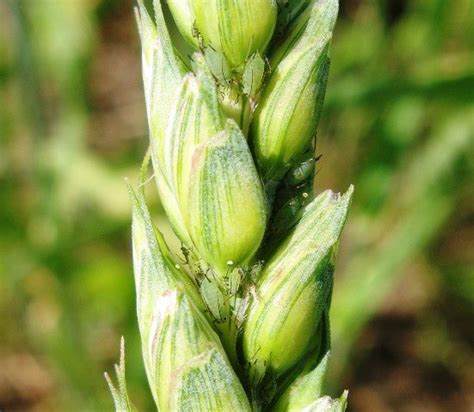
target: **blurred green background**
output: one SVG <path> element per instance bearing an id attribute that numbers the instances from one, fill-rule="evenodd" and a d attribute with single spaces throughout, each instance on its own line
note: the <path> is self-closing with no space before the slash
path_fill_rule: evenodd
<path id="1" fill-rule="evenodd" d="M 330 380 L 332 393 L 350 387 L 350 411 L 466 411 L 474 409 L 474 216 L 473 211 L 474 79 L 474 6 L 471 0 L 343 0 L 332 49 L 332 68 L 317 150 L 321 157 L 316 183 L 317 189 L 345 190 L 350 182 L 355 184 L 356 194 L 339 253 L 332 312 L 334 349 Z M 129 206 L 123 178 L 135 179 L 146 147 L 146 124 L 141 82 L 139 48 L 131 0 L 0 0 L 0 411 L 112 411 L 113 406 L 102 375 L 117 360 L 120 336 L 125 335 L 129 389 L 134 402 L 143 411 L 152 410 L 140 353 L 135 315 L 129 232 Z M 151 198 L 155 212 L 160 212 L 156 198 Z"/>

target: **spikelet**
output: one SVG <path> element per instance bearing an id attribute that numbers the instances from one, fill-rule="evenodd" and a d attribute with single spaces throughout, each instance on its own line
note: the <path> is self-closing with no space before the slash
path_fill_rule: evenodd
<path id="1" fill-rule="evenodd" d="M 145 371 L 158 411 L 273 411 L 344 412 L 348 393 L 335 400 L 323 394 L 323 385 L 329 354 L 329 312 L 337 247 L 352 198 L 352 185 L 343 196 L 327 190 L 314 198 L 313 181 L 316 172 L 315 139 L 328 76 L 330 40 L 338 11 L 338 0 L 166 0 L 171 14 L 163 13 L 161 0 L 154 0 L 154 17 L 149 14 L 142 0 L 138 0 L 137 19 L 142 47 L 143 82 L 150 138 L 150 157 L 161 203 L 173 230 L 182 243 L 183 261 L 178 261 L 153 223 L 144 198 L 144 166 L 140 190 L 129 189 L 132 206 L 132 244 L 138 321 Z M 118 388 L 107 377 L 117 412 L 135 410 L 127 394 L 123 348 L 117 372 Z M 195 52 L 183 58 L 167 29 L 173 23 Z"/>

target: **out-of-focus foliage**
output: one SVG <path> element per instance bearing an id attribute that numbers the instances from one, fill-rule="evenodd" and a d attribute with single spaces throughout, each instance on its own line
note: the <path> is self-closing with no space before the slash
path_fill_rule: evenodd
<path id="1" fill-rule="evenodd" d="M 129 354 L 139 360 L 138 333 L 134 328 L 134 297 L 128 240 L 129 203 L 123 180 L 128 174 L 129 158 L 108 157 L 91 147 L 90 134 L 102 138 L 93 129 L 98 121 L 92 116 L 91 95 L 100 93 L 91 82 L 94 54 L 99 52 L 98 4 L 89 1 L 17 0 L 0 2 L 2 20 L 0 49 L 0 186 L 0 262 L 1 282 L 0 305 L 0 409 L 11 410 L 41 403 L 45 410 L 98 410 L 110 407 L 110 399 L 104 384 L 103 371 L 115 357 L 120 336 L 115 332 L 129 325 L 130 336 L 126 336 Z M 147 389 L 140 381 L 143 374 L 141 364 L 128 366 L 139 395 Z M 116 68 L 108 67 L 111 77 Z"/>
<path id="2" fill-rule="evenodd" d="M 126 330 L 128 389 L 139 410 L 150 409 L 136 326 L 129 237 L 130 209 L 123 177 L 135 178 L 134 169 L 146 149 L 145 126 L 138 43 L 131 1 L 105 0 L 0 0 L 0 257 L 0 410 L 107 410 L 113 408 L 102 373 L 118 358 L 119 332 Z M 474 297 L 472 203 L 471 183 L 474 130 L 474 9 L 471 0 L 447 1 L 341 0 L 341 11 L 333 41 L 327 99 L 318 137 L 317 190 L 333 187 L 343 192 L 352 181 L 356 189 L 346 231 L 340 249 L 332 311 L 333 339 L 332 386 L 349 385 L 353 390 L 353 410 L 375 410 L 367 403 L 375 396 L 360 369 L 374 344 L 372 319 L 409 319 L 414 325 L 408 343 L 392 333 L 402 365 L 408 354 L 426 369 L 444 368 L 457 396 L 454 407 L 468 409 L 469 384 L 474 366 L 470 322 L 473 317 Z M 378 403 L 399 410 L 396 396 L 384 398 L 385 387 L 377 386 Z M 443 410 L 449 402 L 424 399 L 425 410 Z M 389 385 L 395 382 L 382 367 L 380 374 Z M 422 402 L 407 390 L 414 406 Z"/>

